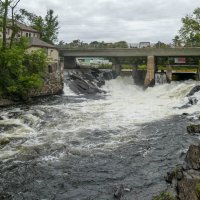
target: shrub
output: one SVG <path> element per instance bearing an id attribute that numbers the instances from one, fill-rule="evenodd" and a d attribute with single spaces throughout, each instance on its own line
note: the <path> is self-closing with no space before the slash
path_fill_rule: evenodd
<path id="1" fill-rule="evenodd" d="M 26 99 L 29 92 L 33 89 L 40 89 L 43 84 L 43 79 L 48 60 L 47 59 L 47 55 L 41 50 L 34 51 L 30 53 L 27 53 L 27 40 L 23 38 L 12 47 L 13 48 L 8 48 L 0 51 L 0 86 L 1 96 L 5 96 L 11 98 L 16 97 L 19 99 Z"/>

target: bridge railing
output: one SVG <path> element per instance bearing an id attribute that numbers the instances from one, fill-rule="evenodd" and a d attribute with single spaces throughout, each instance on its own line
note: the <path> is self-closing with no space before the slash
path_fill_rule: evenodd
<path id="1" fill-rule="evenodd" d="M 176 44 L 170 43 L 166 44 L 161 42 L 155 43 L 146 42 L 142 42 L 140 43 L 127 43 L 127 45 L 125 46 L 116 46 L 113 42 L 113 44 L 108 43 L 110 44 L 103 43 L 105 44 L 98 43 L 100 44 L 85 44 L 87 43 L 74 44 L 70 43 L 70 44 L 59 45 L 57 46 L 58 48 L 75 49 L 96 49 L 113 48 L 185 48 L 200 47 L 200 43 L 191 43 L 175 45 Z"/>

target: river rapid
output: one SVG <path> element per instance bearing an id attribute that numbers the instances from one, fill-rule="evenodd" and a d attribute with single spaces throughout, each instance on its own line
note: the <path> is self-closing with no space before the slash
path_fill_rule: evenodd
<path id="1" fill-rule="evenodd" d="M 160 85 L 144 90 L 134 85 L 131 77 L 120 77 L 116 79 L 107 81 L 103 88 L 108 93 L 95 95 L 75 95 L 68 87 L 66 82 L 63 95 L 41 99 L 32 104 L 1 109 L 0 114 L 1 118 L 0 123 L 0 199 L 14 199 L 19 200 L 24 199 L 37 200 L 108 200 L 113 199 L 113 195 L 117 188 L 122 184 L 126 190 L 122 199 L 129 200 L 149 200 L 155 195 L 169 187 L 164 180 L 164 175 L 178 164 L 183 163 L 184 155 L 191 143 L 198 140 L 198 138 L 189 136 L 186 132 L 186 126 L 189 120 L 199 109 L 199 104 L 185 108 L 180 108 L 188 102 L 186 94 L 198 83 L 194 81 L 176 82 Z M 181 114 L 185 112 L 190 114 L 186 117 Z"/>

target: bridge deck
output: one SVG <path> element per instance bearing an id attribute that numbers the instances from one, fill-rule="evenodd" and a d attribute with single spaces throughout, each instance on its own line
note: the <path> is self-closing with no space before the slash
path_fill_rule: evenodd
<path id="1" fill-rule="evenodd" d="M 200 48 L 196 47 L 194 48 L 143 48 L 139 49 L 139 48 L 128 49 L 123 48 L 123 49 L 114 48 L 110 49 L 70 49 L 60 48 L 59 50 L 61 54 L 65 57 L 135 57 L 133 56 L 138 57 L 145 56 L 143 57 L 150 56 L 159 56 L 163 57 L 168 56 L 200 56 Z"/>

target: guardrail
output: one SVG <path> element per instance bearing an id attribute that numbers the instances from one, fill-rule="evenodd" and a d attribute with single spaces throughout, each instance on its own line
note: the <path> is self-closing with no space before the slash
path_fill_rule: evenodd
<path id="1" fill-rule="evenodd" d="M 113 43 L 114 44 L 105 44 L 107 43 L 101 44 L 87 44 L 83 43 L 77 44 L 73 44 L 57 45 L 58 48 L 75 49 L 97 49 L 114 48 L 149 48 L 190 48 L 199 47 L 200 49 L 200 43 L 190 43 L 178 45 L 172 44 L 173 43 L 166 44 L 159 42 L 161 43 L 151 43 L 146 42 L 142 43 L 127 43 L 127 47 L 123 46 L 117 46 Z"/>

